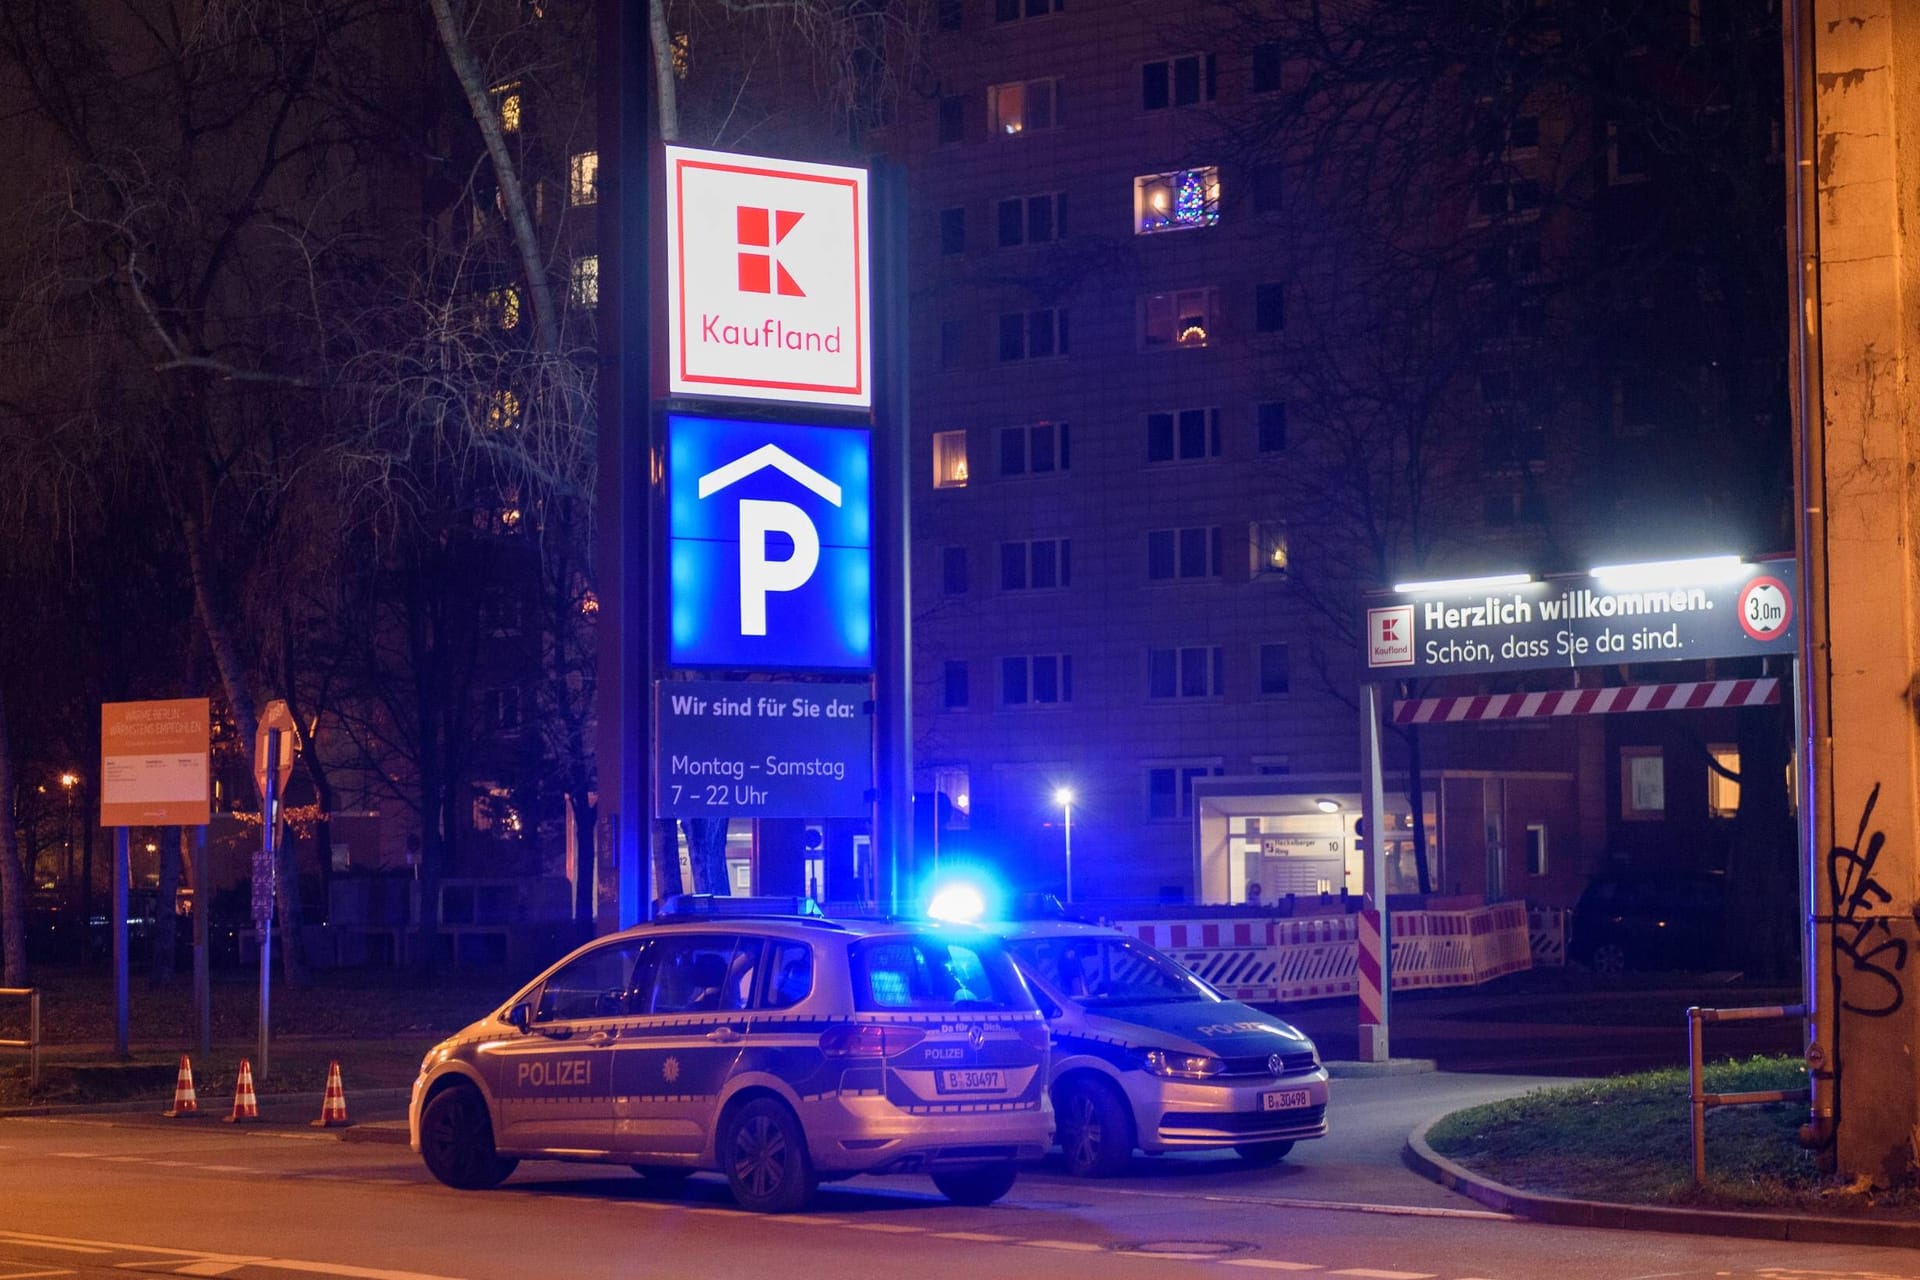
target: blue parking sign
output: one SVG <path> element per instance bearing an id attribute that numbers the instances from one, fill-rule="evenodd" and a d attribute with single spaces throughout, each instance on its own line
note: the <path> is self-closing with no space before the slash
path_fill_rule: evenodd
<path id="1" fill-rule="evenodd" d="M 871 461 L 867 430 L 669 414 L 667 418 L 669 530 L 669 662 L 676 666 L 840 670 L 869 670 L 873 662 Z"/>

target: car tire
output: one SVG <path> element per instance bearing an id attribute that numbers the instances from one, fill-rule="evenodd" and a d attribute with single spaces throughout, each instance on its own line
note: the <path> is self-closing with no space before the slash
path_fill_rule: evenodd
<path id="1" fill-rule="evenodd" d="M 1616 942 L 1607 942 L 1595 945 L 1589 955 L 1588 964 L 1593 971 L 1604 974 L 1619 974 L 1627 968 L 1627 954 L 1623 945 Z"/>
<path id="2" fill-rule="evenodd" d="M 1279 1163 L 1291 1152 L 1295 1142 L 1289 1140 L 1241 1144 L 1236 1145 L 1234 1149 L 1242 1161 L 1251 1166 L 1264 1167 Z"/>
<path id="3" fill-rule="evenodd" d="M 484 1098 L 470 1085 L 454 1085 L 433 1096 L 423 1108 L 420 1127 L 421 1154 L 427 1167 L 441 1183 L 460 1190 L 483 1190 L 499 1185 L 516 1169 L 518 1160 L 496 1154 L 490 1117 Z"/>
<path id="4" fill-rule="evenodd" d="M 949 1200 L 960 1205 L 981 1206 L 992 1204 L 1006 1195 L 1015 1183 L 1017 1170 L 1013 1161 L 1004 1161 L 969 1168 L 936 1172 L 931 1175 L 934 1186 Z"/>
<path id="5" fill-rule="evenodd" d="M 1068 1172 L 1075 1176 L 1093 1178 L 1110 1177 L 1124 1170 L 1131 1160 L 1135 1144 L 1132 1116 L 1125 1100 L 1113 1087 L 1097 1079 L 1072 1080 L 1055 1091 L 1055 1102 L 1059 1142 Z"/>
<path id="6" fill-rule="evenodd" d="M 725 1125 L 719 1149 L 721 1163 L 738 1204 L 750 1211 L 769 1213 L 789 1213 L 806 1206 L 818 1185 L 800 1123 L 784 1102 L 764 1097 L 751 1100 L 731 1113 Z"/>
<path id="7" fill-rule="evenodd" d="M 650 1192 L 663 1195 L 676 1195 L 694 1173 L 693 1169 L 681 1167 L 634 1164 L 631 1169 L 639 1176 Z"/>

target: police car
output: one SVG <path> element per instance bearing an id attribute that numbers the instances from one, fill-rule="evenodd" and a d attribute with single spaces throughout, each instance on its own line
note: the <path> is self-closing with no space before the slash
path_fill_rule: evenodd
<path id="1" fill-rule="evenodd" d="M 1053 1116 L 1047 1090 L 1048 1031 L 1032 995 L 998 940 L 977 930 L 935 923 L 841 922 L 803 914 L 719 914 L 681 906 L 657 920 L 589 943 L 548 969 L 494 1011 L 431 1049 L 412 1088 L 410 1143 L 439 1180 L 462 1190 L 497 1186 L 525 1157 L 623 1163 L 667 1189 L 699 1169 L 723 1172 L 742 1207 L 769 1212 L 793 1211 L 807 1203 L 819 1181 L 866 1173 L 926 1172 L 950 1200 L 988 1204 L 1011 1189 L 1017 1159 L 1039 1157 L 1051 1143 Z"/>
<path id="2" fill-rule="evenodd" d="M 1283 1159 L 1298 1140 L 1322 1137 L 1327 1131 L 1328 1075 L 1311 1040 L 1286 1022 L 1224 997 L 1173 959 L 1115 929 L 1061 919 L 1001 924 L 991 930 L 1004 939 L 1039 998 L 1053 1030 L 1051 1088 L 1065 1163 L 1076 1176 L 1106 1176 L 1124 1169 L 1136 1148 L 1152 1154 L 1180 1150 L 1233 1148 L 1249 1164 L 1269 1164 Z"/>

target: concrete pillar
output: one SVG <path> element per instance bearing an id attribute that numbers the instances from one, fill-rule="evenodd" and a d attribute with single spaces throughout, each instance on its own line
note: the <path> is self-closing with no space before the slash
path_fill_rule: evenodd
<path id="1" fill-rule="evenodd" d="M 1801 460 L 1803 614 L 1807 652 L 1808 837 L 1816 924 L 1810 935 L 1810 996 L 1820 1012 L 1810 1062 L 1832 1070 L 1837 1163 L 1843 1172 L 1889 1182 L 1906 1179 L 1913 1167 L 1920 1078 L 1913 1051 L 1920 1026 L 1920 960 L 1913 960 L 1915 889 L 1920 860 L 1916 813 L 1920 735 L 1916 735 L 1915 652 L 1920 646 L 1920 573 L 1915 560 L 1915 399 L 1907 357 L 1920 327 L 1915 256 L 1905 242 L 1920 207 L 1920 9 L 1891 0 L 1799 0 L 1787 7 L 1792 266 L 1802 295 L 1795 352 L 1804 397 L 1796 407 Z"/>

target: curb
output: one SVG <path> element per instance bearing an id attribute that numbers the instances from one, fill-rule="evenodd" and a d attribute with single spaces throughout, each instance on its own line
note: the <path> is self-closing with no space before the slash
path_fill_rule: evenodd
<path id="1" fill-rule="evenodd" d="M 1437 1071 L 1437 1060 L 1421 1058 L 1391 1058 L 1383 1062 L 1357 1061 L 1324 1061 L 1323 1065 L 1330 1078 L 1363 1079 L 1433 1073 Z"/>
<path id="2" fill-rule="evenodd" d="M 1920 1223 L 1863 1220 L 1828 1216 L 1802 1216 L 1777 1213 L 1656 1207 L 1564 1198 L 1532 1193 L 1484 1178 L 1432 1150 L 1425 1136 L 1445 1116 L 1434 1116 L 1412 1131 L 1403 1150 L 1403 1162 L 1416 1173 L 1495 1210 L 1550 1224 L 1639 1231 L 1726 1236 L 1811 1243 L 1864 1245 L 1920 1249 Z"/>
<path id="3" fill-rule="evenodd" d="M 346 1143 L 408 1146 L 410 1142 L 410 1131 L 407 1121 L 383 1121 L 351 1125 L 338 1131 L 339 1140 Z"/>
<path id="4" fill-rule="evenodd" d="M 149 1114 L 157 1115 L 169 1102 L 170 1094 L 164 1097 L 83 1104 L 38 1104 L 0 1108 L 0 1119 L 54 1117 L 87 1115 L 116 1116 Z M 410 1101 L 411 1091 L 409 1087 L 357 1090 L 352 1096 L 364 1102 L 376 1104 L 404 1103 Z M 308 1094 L 262 1095 L 257 1101 L 263 1107 L 294 1107 L 312 1102 Z M 222 1108 L 216 1106 L 206 1109 L 205 1114 L 214 1115 Z"/>

